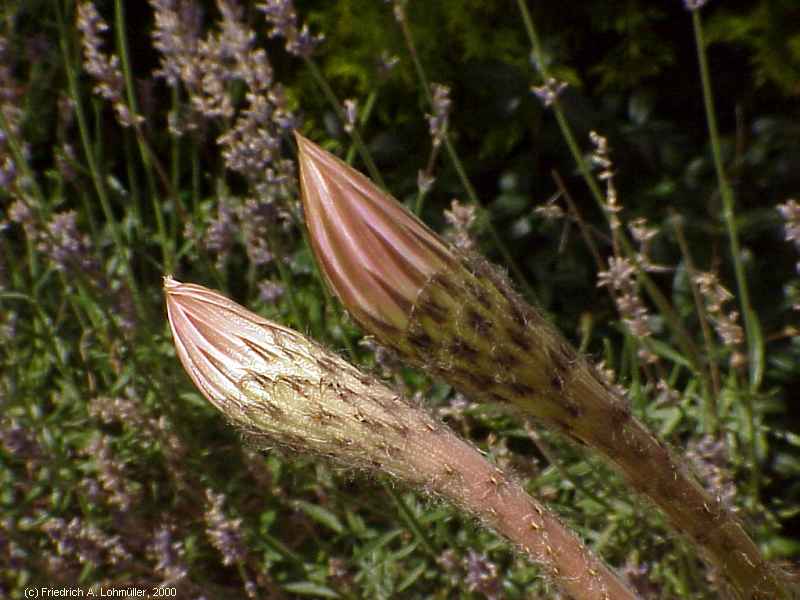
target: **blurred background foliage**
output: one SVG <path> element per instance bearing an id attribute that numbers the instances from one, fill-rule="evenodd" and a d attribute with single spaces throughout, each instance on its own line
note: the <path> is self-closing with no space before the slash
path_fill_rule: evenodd
<path id="1" fill-rule="evenodd" d="M 3 414 L 35 429 L 37 442 L 60 459 L 36 475 L 8 450 L 0 454 L 4 483 L 2 514 L 17 519 L 45 496 L 51 513 L 115 522 L 71 489 L 91 467 L 90 457 L 76 458 L 94 427 L 114 440 L 120 460 L 132 470 L 147 523 L 156 522 L 166 506 L 178 522 L 194 510 L 190 492 L 204 486 L 226 490 L 250 532 L 251 551 L 260 555 L 260 589 L 272 589 L 271 572 L 287 594 L 330 597 L 446 596 L 453 589 L 467 597 L 458 568 L 438 574 L 429 555 L 410 565 L 402 562 L 414 549 L 409 532 L 389 528 L 399 518 L 376 509 L 371 497 L 389 493 L 375 482 L 302 459 L 255 458 L 189 386 L 172 354 L 163 316 L 160 277 L 165 269 L 143 162 L 132 131 L 118 127 L 111 105 L 91 95 L 92 79 L 81 72 L 78 83 L 92 136 L 90 141 L 128 251 L 113 251 L 113 230 L 95 197 L 70 107 L 68 64 L 81 68 L 74 3 L 69 0 L 6 0 L 0 8 L 0 34 L 6 38 L 6 64 L 18 87 L 3 92 L 20 108 L 19 135 L 48 214 L 74 208 L 111 285 L 95 289 L 48 266 L 9 209 L 19 193 L 7 180 L 0 190 L 4 286 L 2 323 L 18 332 L 0 348 Z M 515 2 L 413 0 L 403 4 L 426 79 L 451 87 L 449 132 L 483 207 L 476 233 L 479 249 L 501 265 L 504 260 L 487 228 L 491 222 L 542 305 L 571 339 L 616 370 L 623 384 L 635 383 L 632 352 L 607 291 L 597 287 L 596 266 L 576 227 L 533 213 L 556 195 L 558 175 L 587 224 L 596 231 L 603 258 L 611 254 L 604 216 L 579 175 L 552 113 L 530 90 L 542 82 Z M 624 221 L 643 217 L 660 232 L 649 249 L 652 262 L 669 268 L 653 277 L 691 327 L 698 325 L 673 222 L 679 214 L 697 268 L 717 271 L 728 289 L 736 289 L 709 143 L 690 16 L 679 0 L 589 0 L 577 3 L 528 2 L 541 36 L 544 63 L 551 74 L 569 84 L 559 99 L 583 152 L 591 153 L 590 130 L 608 138 Z M 792 297 L 799 289 L 795 250 L 786 242 L 776 205 L 800 194 L 800 10 L 796 0 L 712 0 L 702 9 L 724 161 L 735 190 L 742 257 L 767 345 L 767 371 L 757 402 L 769 442 L 760 456 L 765 512 L 748 514 L 774 557 L 797 558 L 800 535 L 800 404 L 800 343 Z M 191 222 L 200 226 L 217 214 L 221 198 L 248 194 L 247 180 L 226 170 L 215 140 L 231 123 L 207 123 L 197 134 L 176 142 L 167 127 L 167 111 L 175 97 L 152 73 L 160 61 L 152 42 L 153 12 L 148 2 L 124 2 L 125 37 L 147 143 L 169 168 L 175 191 L 156 183 L 157 201 L 174 224 L 175 277 L 218 287 L 269 317 L 287 323 L 338 349 L 351 347 L 362 362 L 377 369 L 376 360 L 317 280 L 295 205 L 269 244 L 278 261 L 255 267 L 240 246 L 222 266 L 179 230 L 187 224 L 180 207 L 192 207 Z M 296 1 L 299 19 L 326 38 L 313 56 L 338 98 L 358 100 L 361 133 L 390 191 L 411 207 L 417 199 L 419 171 L 430 161 L 429 109 L 391 1 Z M 547 460 L 515 419 L 468 413 L 451 425 L 484 448 L 501 439 L 506 460 L 525 475 L 540 476 L 534 487 L 619 564 L 627 560 L 639 518 L 661 523 L 644 507 L 613 520 L 602 505 L 578 493 L 552 469 L 539 473 L 526 459 Z M 253 3 L 241 3 L 306 135 L 345 155 L 352 141 L 308 67 L 271 37 Z M 478 548 L 510 571 L 501 589 L 511 597 L 521 596 L 536 574 L 476 527 L 460 526 L 440 507 L 408 495 L 411 511 L 430 526 L 436 547 Z M 468 200 L 453 165 L 440 152 L 432 172 L 436 179 L 423 205 L 422 219 L 441 232 L 452 199 Z M 204 535 L 198 528 L 183 538 L 185 553 L 206 569 L 210 597 L 237 597 L 238 575 L 202 550 Z M 121 336 L 109 298 L 123 287 L 127 264 L 140 284 L 145 316 L 130 337 Z M 672 576 L 685 566 L 666 533 L 642 551 L 665 595 L 682 589 Z M 98 422 L 86 412 L 89 399 L 130 393 L 147 416 L 141 423 Z M 576 480 L 606 483 L 603 469 L 551 439 Z M 411 393 L 421 390 L 432 404 L 445 405 L 452 392 L 413 373 L 395 379 Z M 95 5 L 109 24 L 105 49 L 119 50 L 113 0 L 98 0 Z M 292 288 L 273 303 L 258 297 L 258 281 L 288 279 Z M 677 446 L 692 433 L 671 427 L 682 417 L 656 422 Z M 220 16 L 215 1 L 201 0 L 206 29 Z M 37 543 L 21 561 L 34 575 L 48 570 L 31 557 Z M 341 573 L 322 560 L 350 553 Z M 19 579 L 4 572 L 6 592 L 19 591 Z M 687 386 L 687 372 L 676 368 L 673 386 Z M 170 452 L 173 434 L 190 449 Z M 161 428 L 153 436 L 135 437 L 158 421 Z M 740 480 L 753 465 L 737 464 Z M 130 540 L 143 551 L 152 540 Z M 293 143 L 286 138 L 282 149 L 291 157 Z M 625 494 L 618 483 L 608 484 L 619 497 Z M 478 586 L 473 597 L 493 597 Z M 95 576 L 84 566 L 84 581 Z"/>

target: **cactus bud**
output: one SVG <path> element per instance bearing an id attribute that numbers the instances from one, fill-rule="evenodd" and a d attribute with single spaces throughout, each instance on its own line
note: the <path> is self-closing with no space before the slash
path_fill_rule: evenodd
<path id="1" fill-rule="evenodd" d="M 525 493 L 520 485 L 486 460 L 480 453 L 431 416 L 384 385 L 297 332 L 261 318 L 218 293 L 198 285 L 180 283 L 166 276 L 164 282 L 169 323 L 182 365 L 202 394 L 248 437 L 258 443 L 278 444 L 294 451 L 318 454 L 351 467 L 386 472 L 406 483 L 446 497 L 510 539 L 542 566 L 547 574 L 575 598 L 598 600 L 611 597 L 633 600 L 633 593 L 547 510 Z"/>
<path id="2" fill-rule="evenodd" d="M 567 400 L 560 392 L 561 381 L 576 355 L 544 318 L 514 293 L 505 278 L 483 260 L 466 255 L 448 245 L 393 198 L 376 187 L 367 178 L 298 133 L 301 194 L 312 247 L 327 282 L 356 321 L 371 334 L 403 356 L 477 398 L 506 403 L 525 404 L 537 416 L 564 428 L 580 409 L 576 399 Z"/>
<path id="3" fill-rule="evenodd" d="M 359 322 L 371 322 L 384 329 L 401 331 L 406 328 L 409 313 L 419 290 L 434 273 L 454 264 L 455 258 L 446 245 L 420 221 L 362 175 L 300 135 L 296 134 L 300 152 L 300 176 L 307 225 L 311 234 L 311 243 L 324 275 L 330 286 Z"/>
<path id="4" fill-rule="evenodd" d="M 467 255 L 451 248 L 387 194 L 379 190 L 367 178 L 298 134 L 301 193 L 313 249 L 326 279 L 355 320 L 382 343 L 394 349 L 399 356 L 423 368 L 477 400 L 513 405 L 580 443 L 598 450 L 620 469 L 632 486 L 663 509 L 675 526 L 702 546 L 745 598 L 760 586 L 772 593 L 782 585 L 736 517 L 700 487 L 683 464 L 632 415 L 625 401 L 537 310 L 515 293 L 504 275 L 479 256 Z M 713 514 L 717 525 L 708 531 L 708 515 Z"/>
<path id="5" fill-rule="evenodd" d="M 262 318 L 216 292 L 197 285 L 180 283 L 167 276 L 164 282 L 169 320 L 178 355 L 187 372 L 203 395 L 237 427 L 256 441 L 261 438 L 291 449 L 326 456 L 352 466 L 381 469 L 412 483 L 423 483 L 432 473 L 423 474 L 413 454 L 436 455 L 436 448 L 414 446 L 416 432 L 437 431 L 440 427 L 428 414 L 413 407 L 379 382 L 361 373 L 348 363 L 297 332 Z"/>

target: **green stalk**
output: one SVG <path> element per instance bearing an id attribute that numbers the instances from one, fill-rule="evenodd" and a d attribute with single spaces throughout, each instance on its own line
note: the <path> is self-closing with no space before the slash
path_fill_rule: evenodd
<path id="1" fill-rule="evenodd" d="M 178 190 L 180 185 L 181 142 L 182 137 L 178 136 L 170 135 L 170 145 L 171 149 L 170 166 L 170 180 L 173 189 Z M 171 110 L 178 111 L 180 104 L 180 96 L 178 88 L 171 88 L 170 92 L 171 104 Z"/>
<path id="2" fill-rule="evenodd" d="M 756 392 L 762 383 L 765 357 L 763 336 L 758 318 L 751 304 L 748 286 L 741 258 L 741 250 L 738 237 L 738 230 L 734 211 L 735 201 L 733 191 L 727 178 L 723 163 L 719 133 L 716 120 L 713 92 L 711 86 L 701 19 L 698 10 L 692 10 L 692 21 L 699 64 L 705 111 L 720 194 L 723 202 L 723 213 L 726 225 L 741 307 L 745 326 L 748 348 L 749 380 L 751 392 Z"/>
<path id="3" fill-rule="evenodd" d="M 719 367 L 716 357 L 716 351 L 707 313 L 705 309 L 701 294 L 694 280 L 696 272 L 681 222 L 677 215 L 673 215 L 672 222 L 678 244 L 685 261 L 691 290 L 703 336 L 708 360 L 712 389 L 710 395 L 707 387 L 703 384 L 703 395 L 705 407 L 706 421 L 705 429 L 707 434 L 716 435 L 718 424 L 719 413 L 716 399 L 720 392 L 720 382 Z"/>
<path id="4" fill-rule="evenodd" d="M 650 298 L 670 325 L 682 350 L 692 364 L 692 368 L 700 377 L 707 379 L 696 345 L 668 300 L 644 270 L 640 268 L 639 279 L 647 291 Z M 561 133 L 586 184 L 599 207 L 606 215 L 604 196 L 590 170 L 585 160 L 566 117 L 556 97 L 551 106 Z M 543 78 L 547 81 L 549 74 L 544 64 L 540 41 L 530 14 L 524 0 L 517 0 L 524 24 L 532 46 L 534 57 Z M 618 238 L 625 256 L 629 258 L 636 256 L 634 250 L 625 233 L 620 229 Z"/>
<path id="5" fill-rule="evenodd" d="M 193 134 L 190 154 L 191 162 L 191 179 L 192 201 L 192 218 L 197 218 L 197 212 L 200 206 L 201 200 L 201 168 L 198 145 L 196 138 Z"/>
<path id="6" fill-rule="evenodd" d="M 429 556 L 435 558 L 439 557 L 440 551 L 431 541 L 416 516 L 407 504 L 404 498 L 387 481 L 383 481 L 382 486 L 387 494 L 392 498 L 399 510 L 403 520 L 421 544 Z"/>
<path id="7" fill-rule="evenodd" d="M 59 38 L 70 95 L 74 103 L 75 112 L 82 144 L 93 183 L 103 212 L 109 227 L 114 244 L 120 257 L 128 256 L 128 250 L 124 242 L 120 227 L 113 214 L 102 176 L 93 151 L 88 126 L 84 112 L 76 74 L 71 59 L 71 54 L 67 38 L 67 29 L 62 8 L 60 3 L 56 3 L 57 15 L 60 34 Z M 123 269 L 131 292 L 138 316 L 144 320 L 146 312 L 136 280 L 129 261 L 123 260 L 124 265 Z"/>
<path id="8" fill-rule="evenodd" d="M 370 92 L 364 105 L 364 107 L 360 112 L 358 119 L 360 127 L 364 127 L 368 121 L 371 115 L 378 97 L 377 90 L 373 88 Z M 351 165 L 358 147 L 355 144 L 352 144 L 346 154 L 346 162 Z"/>
<path id="9" fill-rule="evenodd" d="M 152 169 L 157 169 L 162 180 L 169 186 L 169 181 L 154 158 L 144 138 L 139 124 L 134 122 L 133 126 L 144 168 L 150 196 L 152 200 L 158 235 L 162 253 L 162 267 L 167 272 L 171 272 L 173 268 L 174 246 L 173 239 L 167 233 L 164 217 Z M 129 109 L 134 119 L 138 113 L 138 109 L 129 57 L 124 14 L 124 6 L 122 0 L 115 0 L 115 26 L 118 50 L 124 78 L 126 96 Z M 178 204 L 175 196 L 176 210 Z"/>
<path id="10" fill-rule="evenodd" d="M 345 123 L 345 114 L 340 102 L 335 93 L 317 65 L 311 58 L 305 58 L 306 65 L 320 89 L 336 113 L 341 123 Z M 365 144 L 358 130 L 355 127 L 351 133 L 351 136 L 370 175 L 377 184 L 384 189 L 386 189 L 386 185 Z"/>
<path id="11" fill-rule="evenodd" d="M 26 159 L 21 147 L 13 134 L 9 122 L 0 108 L 0 130 L 4 134 L 16 166 L 23 174 L 30 185 L 38 202 L 33 204 L 30 208 L 36 210 L 46 206 L 45 197 Z M 31 278 L 36 279 L 38 272 L 38 262 L 36 259 L 36 250 L 32 240 L 26 236 L 26 249 L 28 257 L 27 263 L 29 267 Z"/>
<path id="12" fill-rule="evenodd" d="M 295 287 L 292 278 L 291 270 L 287 268 L 283 260 L 283 255 L 277 255 L 274 260 L 279 272 L 280 277 L 285 290 L 287 290 L 287 294 L 291 316 L 296 327 L 299 328 L 303 326 L 303 322 L 295 297 L 292 291 Z M 270 248 L 277 249 L 278 245 L 278 241 L 274 235 L 267 229 L 267 240 Z"/>

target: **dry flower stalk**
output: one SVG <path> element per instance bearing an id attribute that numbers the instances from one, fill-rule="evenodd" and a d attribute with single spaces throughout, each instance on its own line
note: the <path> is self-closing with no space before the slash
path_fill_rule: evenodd
<path id="1" fill-rule="evenodd" d="M 511 479 L 441 423 L 382 384 L 300 334 L 262 318 L 210 289 L 164 278 L 168 315 L 178 355 L 186 370 L 202 394 L 248 437 L 263 445 L 278 445 L 291 450 L 324 456 L 351 467 L 389 473 L 401 481 L 447 498 L 511 540 L 537 563 L 559 587 L 576 599 L 632 599 L 637 597 L 553 515 Z"/>
<path id="2" fill-rule="evenodd" d="M 452 248 L 393 199 L 358 172 L 297 133 L 302 198 L 312 246 L 327 282 L 357 322 L 368 332 L 405 359 L 429 371 L 476 400 L 508 404 L 534 417 L 579 443 L 598 450 L 623 473 L 634 489 L 648 497 L 667 514 L 675 527 L 696 542 L 730 582 L 734 596 L 750 600 L 782 598 L 789 594 L 780 574 L 767 563 L 736 517 L 701 487 L 681 461 L 631 414 L 627 403 L 535 308 L 526 303 L 512 288 L 506 277 L 484 259 Z"/>

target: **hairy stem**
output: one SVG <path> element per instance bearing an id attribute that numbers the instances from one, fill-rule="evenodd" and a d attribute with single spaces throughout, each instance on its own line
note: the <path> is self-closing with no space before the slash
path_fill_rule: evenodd
<path id="1" fill-rule="evenodd" d="M 504 535 L 544 569 L 552 580 L 576 599 L 623 600 L 637 597 L 621 580 L 617 575 L 588 550 L 578 538 L 561 523 L 557 517 L 528 495 L 518 483 L 510 479 L 480 455 L 474 448 L 447 432 L 447 444 L 442 441 L 430 443 L 431 447 L 440 446 L 442 454 L 430 453 L 431 488 L 478 517 L 493 529 Z M 414 434 L 423 437 L 445 436 L 428 431 L 418 431 Z"/>
<path id="2" fill-rule="evenodd" d="M 536 309 L 524 303 L 501 274 L 480 258 L 467 259 L 466 267 L 433 276 L 417 297 L 406 332 L 398 338 L 396 329 L 379 338 L 412 361 L 444 379 L 474 399 L 512 405 L 580 443 L 597 450 L 623 474 L 632 487 L 663 510 L 675 528 L 695 542 L 710 561 L 723 572 L 740 599 L 790 598 L 790 583 L 766 561 L 735 515 L 701 487 L 680 459 L 632 415 L 627 402 L 604 380 L 584 357 L 578 354 Z"/>

